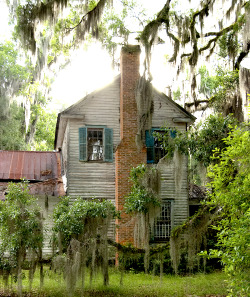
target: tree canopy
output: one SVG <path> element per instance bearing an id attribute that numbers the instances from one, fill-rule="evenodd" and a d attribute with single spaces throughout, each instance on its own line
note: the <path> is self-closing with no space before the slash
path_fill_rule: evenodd
<path id="1" fill-rule="evenodd" d="M 86 42 L 91 37 L 99 39 L 103 44 L 113 55 L 117 45 L 116 37 L 120 38 L 119 44 L 128 43 L 128 37 L 132 34 L 137 34 L 136 40 L 144 47 L 146 52 L 145 67 L 145 73 L 151 81 L 150 68 L 151 52 L 153 47 L 164 42 L 169 64 L 175 67 L 175 74 L 182 77 L 177 86 L 170 86 L 174 92 L 174 87 L 182 87 L 182 100 L 186 103 L 186 107 L 194 110 L 206 108 L 215 102 L 214 107 L 218 108 L 218 97 L 212 95 L 204 98 L 199 91 L 199 79 L 201 74 L 198 69 L 205 64 L 208 58 L 218 63 L 227 71 L 238 71 L 243 60 L 248 55 L 250 46 L 249 37 L 249 1 L 237 0 L 232 1 L 208 0 L 197 3 L 197 1 L 163 1 L 163 7 L 155 16 L 146 16 L 145 11 L 137 5 L 135 1 L 130 0 L 112 1 L 108 0 L 92 1 L 82 1 L 78 2 L 61 0 L 41 1 L 30 1 L 24 3 L 17 1 L 8 3 L 12 13 L 12 18 L 15 25 L 16 36 L 21 40 L 23 46 L 28 49 L 36 55 L 40 64 L 38 68 L 56 61 L 57 56 L 61 52 L 67 54 L 82 42 Z M 233 112 L 238 119 L 242 120 L 242 99 L 238 88 L 234 88 L 234 92 L 224 92 L 227 107 L 226 114 Z M 225 81 L 224 86 L 232 89 L 232 85 L 228 86 Z M 219 108 L 223 109 L 224 104 L 219 104 Z M 133 27 L 129 26 L 133 19 Z M 185 80 L 190 82 L 186 85 Z"/>
<path id="2" fill-rule="evenodd" d="M 45 97 L 42 85 L 47 85 L 46 81 L 42 83 L 34 80 L 34 68 L 28 59 L 22 56 L 13 42 L 0 43 L 0 76 L 1 80 L 0 89 L 0 102 L 2 107 L 0 113 L 0 149 L 11 150 L 37 149 L 42 150 L 52 150 L 53 146 L 55 123 L 56 115 L 48 114 L 45 110 L 48 103 L 49 99 Z"/>

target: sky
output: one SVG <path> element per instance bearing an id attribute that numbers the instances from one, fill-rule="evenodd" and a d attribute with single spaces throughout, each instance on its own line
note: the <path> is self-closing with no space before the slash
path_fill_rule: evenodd
<path id="1" fill-rule="evenodd" d="M 0 0 L 0 40 L 4 40 L 9 38 L 11 35 L 10 31 L 8 29 L 8 9 L 6 5 L 5 0 Z"/>

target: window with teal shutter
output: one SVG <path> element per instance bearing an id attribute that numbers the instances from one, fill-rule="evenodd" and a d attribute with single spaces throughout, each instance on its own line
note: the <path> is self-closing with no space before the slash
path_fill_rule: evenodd
<path id="1" fill-rule="evenodd" d="M 82 127 L 80 128 L 79 129 L 79 160 L 82 161 L 87 161 L 87 129 L 86 127 Z"/>
<path id="2" fill-rule="evenodd" d="M 105 138 L 104 143 L 104 161 L 109 162 L 113 162 L 113 129 L 108 128 L 104 128 L 104 140 Z"/>
<path id="3" fill-rule="evenodd" d="M 146 130 L 145 133 L 145 141 L 147 149 L 147 163 L 150 164 L 155 163 L 155 164 L 159 162 L 159 160 L 165 156 L 167 152 L 166 151 L 163 146 L 161 141 L 158 140 L 156 135 L 154 135 L 154 132 L 162 133 L 166 133 L 166 131 L 162 130 L 159 128 L 153 128 L 150 130 Z M 169 129 L 168 132 L 169 137 L 174 138 L 176 137 L 176 133 L 177 133 L 175 129 Z"/>
<path id="4" fill-rule="evenodd" d="M 104 126 L 90 126 L 84 127 L 79 128 L 79 159 L 80 161 L 109 162 L 113 162 L 113 129 L 102 127 Z"/>
<path id="5" fill-rule="evenodd" d="M 145 133 L 146 133 L 145 135 L 145 139 L 147 150 L 147 162 L 148 164 L 153 163 L 154 163 L 154 140 L 153 131 L 151 130 L 146 130 Z"/>

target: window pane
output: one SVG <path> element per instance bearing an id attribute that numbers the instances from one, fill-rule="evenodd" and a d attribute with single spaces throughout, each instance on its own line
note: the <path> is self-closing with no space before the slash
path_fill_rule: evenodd
<path id="1" fill-rule="evenodd" d="M 102 131 L 98 131 L 98 139 L 101 140 L 102 138 Z"/>
<path id="2" fill-rule="evenodd" d="M 88 160 L 93 161 L 98 161 L 103 160 L 103 131 L 99 129 L 89 129 L 88 132 L 89 137 L 88 138 Z"/>

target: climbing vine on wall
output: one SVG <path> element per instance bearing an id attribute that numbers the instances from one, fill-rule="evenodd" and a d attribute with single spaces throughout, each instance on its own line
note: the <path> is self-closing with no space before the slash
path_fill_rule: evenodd
<path id="1" fill-rule="evenodd" d="M 135 217 L 134 241 L 136 246 L 145 248 L 144 264 L 145 268 L 145 272 L 147 272 L 149 267 L 149 252 L 150 230 L 155 218 L 159 212 L 160 208 L 160 199 L 158 195 L 159 183 L 159 178 L 157 169 L 154 167 L 148 167 L 144 164 L 143 164 L 131 169 L 130 178 L 133 184 L 130 194 L 126 198 L 125 202 L 124 207 L 127 213 L 132 213 Z"/>

